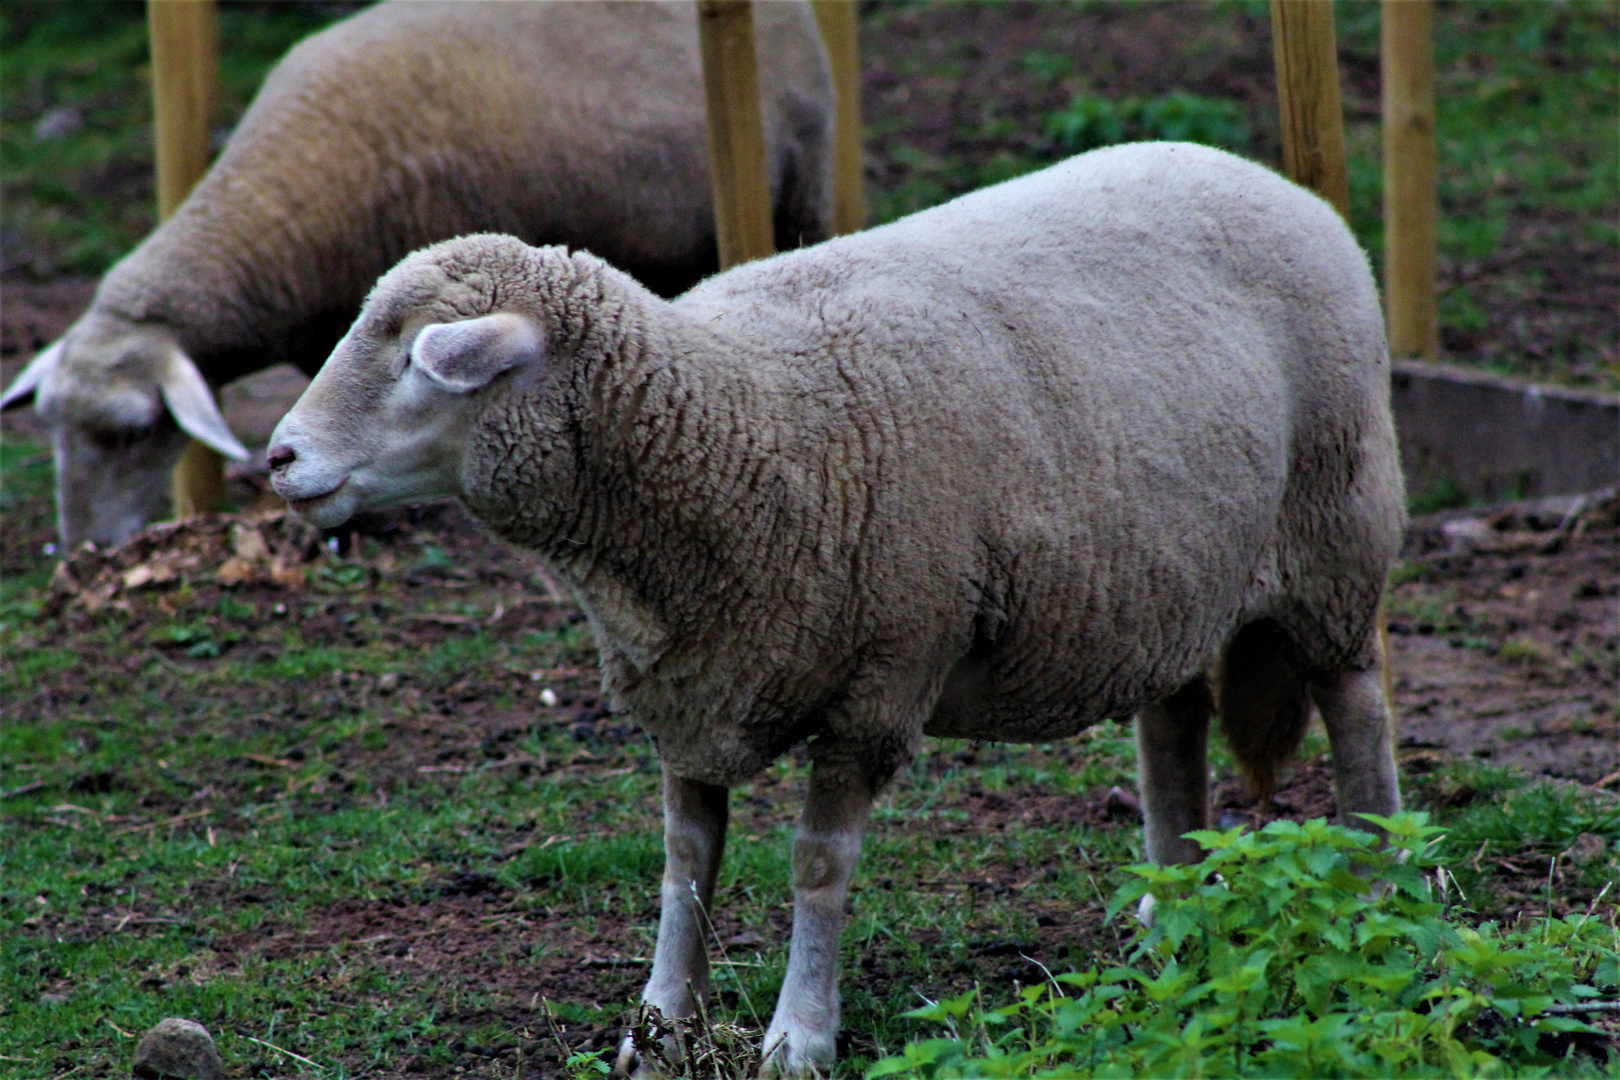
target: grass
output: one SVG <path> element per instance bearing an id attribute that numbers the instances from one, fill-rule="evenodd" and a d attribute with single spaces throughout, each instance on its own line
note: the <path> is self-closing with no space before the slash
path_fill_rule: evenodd
<path id="1" fill-rule="evenodd" d="M 4 268 L 44 278 L 64 273 L 99 274 L 134 246 L 155 225 L 155 191 L 152 171 L 150 62 L 144 10 L 140 4 L 58 0 L 16 0 L 0 16 L 0 174 L 3 179 L 5 209 L 0 215 L 6 234 Z M 226 2 L 220 13 L 220 95 L 216 146 L 241 115 L 272 64 L 295 42 L 359 5 L 323 2 L 284 4 Z"/>
<path id="2" fill-rule="evenodd" d="M 1620 105 L 1613 74 L 1620 61 L 1620 12 L 1608 0 L 1579 0 L 1569 3 L 1483 2 L 1438 5 L 1435 22 L 1441 327 L 1446 358 L 1509 374 L 1620 389 L 1620 343 L 1608 314 L 1620 300 L 1616 206 L 1620 199 Z M 1265 0 L 1229 0 L 1218 4 L 1176 4 L 1174 18 L 1157 18 L 1160 5 L 1045 5 L 997 23 L 964 15 L 962 5 L 885 5 L 867 16 L 866 44 L 882 68 L 878 85 L 867 87 L 870 155 L 879 180 L 868 192 L 874 218 L 886 221 L 1085 148 L 1138 138 L 1183 138 L 1218 145 L 1278 168 L 1280 152 Z M 1338 0 L 1335 6 L 1345 112 L 1352 228 L 1379 270 L 1383 254 L 1378 5 L 1367 0 Z M 1173 42 L 1159 53 L 1141 39 Z"/>
<path id="3" fill-rule="evenodd" d="M 1620 199 L 1620 104 L 1612 76 L 1620 62 L 1620 16 L 1611 0 L 1548 3 L 1495 0 L 1439 6 L 1436 23 L 1442 333 L 1447 358 L 1510 374 L 1620 389 L 1620 346 L 1609 314 L 1620 300 L 1616 206 Z M 1280 156 L 1263 0 L 1178 6 L 1180 54 L 1174 63 L 1088 55 L 1068 38 L 1029 48 L 1009 45 L 1030 13 L 1011 12 L 1003 22 L 971 21 L 963 5 L 912 3 L 873 6 L 862 13 L 867 56 L 868 200 L 874 221 L 885 221 L 1044 165 L 1071 152 L 1131 138 L 1187 138 L 1219 145 L 1276 167 Z M 0 224 L 5 236 L 4 270 L 36 277 L 102 273 L 154 225 L 150 141 L 150 83 L 144 22 L 139 5 L 50 0 L 18 0 L 0 14 Z M 1378 266 L 1382 257 L 1382 167 L 1377 79 L 1379 7 L 1370 0 L 1338 0 L 1336 8 L 1346 111 L 1353 229 Z M 223 7 L 219 142 L 237 120 L 269 67 L 291 43 L 360 5 L 239 3 Z M 1055 28 L 1153 16 L 1156 5 L 1118 6 L 1075 3 L 1044 5 L 1033 15 Z M 1140 33 L 1166 35 L 1176 26 L 1149 20 Z M 916 41 L 906 35 L 911 22 L 929 26 Z"/>
<path id="4" fill-rule="evenodd" d="M 627 1022 L 654 943 L 661 854 L 657 759 L 647 740 L 592 706 L 591 642 L 564 608 L 487 625 L 489 612 L 529 571 L 509 554 L 479 565 L 462 524 L 453 523 L 316 556 L 300 589 L 219 588 L 202 573 L 85 614 L 52 597 L 44 552 L 12 546 L 0 645 L 0 1077 L 127 1070 L 135 1037 L 166 1015 L 192 1016 L 211 1028 L 236 1076 L 503 1076 L 593 1069 Z M 1058 975 L 1127 961 L 1133 926 L 1106 909 L 1142 852 L 1137 827 L 1101 812 L 1107 788 L 1134 783 L 1130 732 L 1106 723 L 1069 742 L 1028 748 L 934 741 L 874 812 L 843 938 L 845 1059 L 835 1075 L 853 1078 L 931 1029 L 908 1011 L 975 991 L 1000 1002 L 1044 978 L 1027 955 Z M 1460 891 L 1449 912 L 1460 922 L 1531 926 L 1542 911 L 1586 911 L 1613 872 L 1620 817 L 1611 803 L 1493 769 L 1418 758 L 1406 777 L 1408 799 L 1447 829 L 1439 852 Z M 782 981 L 790 916 L 789 844 L 806 777 L 804 760 L 790 755 L 733 796 L 731 841 L 715 904 L 716 1020 L 759 1033 Z M 49 473 L 36 449 L 12 443 L 4 490 L 23 509 L 48 501 Z M 1456 621 L 1444 596 L 1401 617 Z M 1217 741 L 1211 760 L 1218 775 L 1231 775 L 1231 757 Z M 408 622 L 425 613 L 464 622 Z"/>

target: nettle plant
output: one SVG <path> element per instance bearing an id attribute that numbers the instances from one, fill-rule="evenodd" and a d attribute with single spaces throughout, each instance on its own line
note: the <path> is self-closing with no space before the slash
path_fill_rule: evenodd
<path id="1" fill-rule="evenodd" d="M 1576 1054 L 1579 1040 L 1604 1036 L 1568 1008 L 1615 991 L 1619 979 L 1616 926 L 1586 913 L 1506 932 L 1491 922 L 1472 928 L 1447 920 L 1444 899 L 1456 892 L 1434 854 L 1440 832 L 1420 812 L 1368 818 L 1387 831 L 1387 840 L 1324 822 L 1274 822 L 1261 830 L 1193 833 L 1209 854 L 1196 866 L 1135 865 L 1109 907 L 1114 918 L 1152 892 L 1156 901 L 1153 926 L 1139 929 L 1121 966 L 1058 975 L 1023 989 L 1012 1003 L 991 1008 L 976 990 L 907 1014 L 946 1027 L 946 1036 L 916 1041 L 870 1068 L 866 1076 L 964 1077 L 1263 1076 L 1341 1077 L 1526 1075 L 1602 1067 Z"/>

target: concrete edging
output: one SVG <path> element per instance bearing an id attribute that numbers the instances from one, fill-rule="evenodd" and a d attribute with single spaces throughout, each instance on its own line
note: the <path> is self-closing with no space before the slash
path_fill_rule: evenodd
<path id="1" fill-rule="evenodd" d="M 1620 394 L 1544 385 L 1451 365 L 1418 361 L 1395 361 L 1392 368 L 1392 404 L 1409 495 L 1436 491 L 1441 485 L 1452 484 L 1470 499 L 1489 502 L 1595 490 L 1620 482 Z"/>

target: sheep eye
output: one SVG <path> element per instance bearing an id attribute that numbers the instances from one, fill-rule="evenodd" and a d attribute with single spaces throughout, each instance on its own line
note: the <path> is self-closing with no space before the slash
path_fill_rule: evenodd
<path id="1" fill-rule="evenodd" d="M 99 449 L 106 452 L 118 452 L 142 440 L 151 434 L 153 429 L 149 424 L 140 426 L 111 428 L 99 428 L 90 430 L 89 437 L 93 444 Z"/>

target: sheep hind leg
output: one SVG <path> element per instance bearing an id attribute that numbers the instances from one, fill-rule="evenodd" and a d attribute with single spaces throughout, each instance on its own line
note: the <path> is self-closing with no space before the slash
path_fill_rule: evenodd
<path id="1" fill-rule="evenodd" d="M 1371 813 L 1386 816 L 1397 812 L 1401 806 L 1393 742 L 1393 720 L 1386 695 L 1381 661 L 1367 670 L 1338 672 L 1312 679 L 1310 689 L 1326 727 L 1330 746 L 1338 820 L 1342 825 L 1365 830 L 1374 827 L 1356 814 Z"/>
<path id="2" fill-rule="evenodd" d="M 817 760 L 812 771 L 806 805 L 793 843 L 794 914 L 788 965 L 778 1004 L 763 1043 L 762 1077 L 824 1075 L 835 1061 L 839 1012 L 838 977 L 839 939 L 848 889 L 860 852 L 865 827 L 877 786 L 861 766 Z"/>
<path id="3" fill-rule="evenodd" d="M 691 1016 L 696 1011 L 697 997 L 708 994 L 709 968 L 706 940 L 710 929 L 709 912 L 724 847 L 728 813 L 728 789 L 677 777 L 664 769 L 665 844 L 666 862 L 662 883 L 660 921 L 651 974 L 641 999 L 668 1018 Z M 630 1034 L 622 1041 L 614 1075 L 656 1076 L 640 1058 Z M 665 1051 L 676 1052 L 672 1044 Z"/>
<path id="4" fill-rule="evenodd" d="M 1147 859 L 1160 864 L 1198 862 L 1203 856 L 1198 843 L 1184 838 L 1185 833 L 1209 827 L 1209 805 L 1207 750 L 1209 721 L 1213 712 L 1213 698 L 1207 677 L 1200 675 L 1169 697 L 1143 708 L 1136 718 L 1139 783 L 1144 815 L 1144 836 Z"/>

